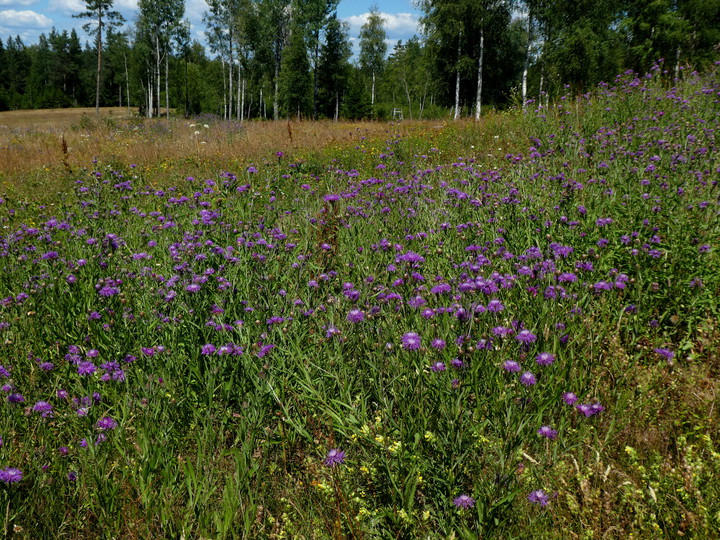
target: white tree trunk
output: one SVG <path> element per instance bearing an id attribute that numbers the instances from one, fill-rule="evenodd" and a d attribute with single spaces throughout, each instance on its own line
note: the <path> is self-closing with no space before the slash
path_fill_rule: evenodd
<path id="1" fill-rule="evenodd" d="M 243 78 L 242 82 L 241 101 L 239 108 L 240 108 L 240 121 L 244 123 L 245 115 L 245 98 L 246 80 Z"/>
<path id="2" fill-rule="evenodd" d="M 148 103 L 147 114 L 148 118 L 153 118 L 153 107 L 154 103 L 153 96 L 153 87 L 154 83 L 152 79 L 153 79 L 152 72 L 150 72 L 150 77 L 148 83 Z"/>
<path id="3" fill-rule="evenodd" d="M 461 53 L 460 39 L 458 42 L 458 49 L 457 54 L 458 66 L 456 72 L 455 95 L 455 103 L 454 120 L 458 119 L 460 115 L 460 68 L 459 64 Z"/>
<path id="4" fill-rule="evenodd" d="M 524 113 L 527 108 L 527 83 L 531 49 L 532 35 L 531 37 L 532 27 L 532 18 L 530 13 L 528 13 L 527 38 L 527 42 L 524 66 L 522 77 L 522 109 Z"/>
<path id="5" fill-rule="evenodd" d="M 482 88 L 483 70 L 484 48 L 484 22 L 482 27 L 481 25 L 480 36 L 480 49 L 478 67 L 477 92 L 476 93 L 476 105 L 475 120 L 477 121 L 480 119 L 482 102 Z"/>
<path id="6" fill-rule="evenodd" d="M 372 77 L 371 98 L 371 106 L 374 106 L 375 98 L 375 90 L 376 76 L 374 71 L 373 70 Z"/>
<path id="7" fill-rule="evenodd" d="M 158 108 L 158 117 L 162 116 L 161 115 L 159 107 L 160 107 L 161 89 L 161 61 L 159 39 L 159 35 L 156 34 L 156 93 L 156 97 Z"/>
<path id="8" fill-rule="evenodd" d="M 166 113 L 166 117 L 169 121 L 170 114 L 169 116 L 169 64 L 168 53 L 166 53 L 165 58 L 165 89 L 166 97 L 165 95 Z"/>
<path id="9" fill-rule="evenodd" d="M 276 60 L 275 69 L 274 85 L 273 106 L 273 118 L 276 122 L 279 118 L 278 88 L 279 70 L 279 64 Z"/>

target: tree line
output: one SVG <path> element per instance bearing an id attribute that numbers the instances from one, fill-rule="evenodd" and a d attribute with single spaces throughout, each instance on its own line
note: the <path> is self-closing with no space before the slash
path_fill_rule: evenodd
<path id="1" fill-rule="evenodd" d="M 208 113 L 241 121 L 250 118 L 388 118 L 396 108 L 407 118 L 480 115 L 484 106 L 498 107 L 547 100 L 569 90 L 578 94 L 626 70 L 646 71 L 661 58 L 668 77 L 680 76 L 684 65 L 703 70 L 720 56 L 720 0 L 419 0 L 422 34 L 388 48 L 384 17 L 374 5 L 359 33 L 359 54 L 353 58 L 348 25 L 337 18 L 338 0 L 209 0 L 205 18 L 207 47 L 191 39 L 183 0 L 139 0 L 136 22 L 128 28 L 110 0 L 85 0 L 85 11 L 75 16 L 84 20 L 85 45 L 74 29 L 41 34 L 36 44 L 25 45 L 19 36 L 0 39 L 0 110 L 86 106 L 118 106 L 132 108 L 151 118 L 174 110 L 187 116 Z"/>

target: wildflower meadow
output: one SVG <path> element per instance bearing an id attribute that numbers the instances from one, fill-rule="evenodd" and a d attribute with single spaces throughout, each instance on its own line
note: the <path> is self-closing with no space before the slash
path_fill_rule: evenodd
<path id="1" fill-rule="evenodd" d="M 18 176 L 4 176 L 0 209 L 0 519 L 5 535 L 32 538 L 490 538 L 720 537 L 720 327 L 720 86 L 717 69 L 673 79 L 659 64 L 647 76 L 628 72 L 587 94 L 487 115 L 478 123 L 426 122 L 406 129 L 390 123 L 368 138 L 358 129 L 352 139 L 300 150 L 272 140 L 254 161 L 188 175 L 152 172 L 129 155 L 91 156 L 82 167 L 60 167 L 53 193 Z M 223 122 L 192 129 L 222 132 Z"/>

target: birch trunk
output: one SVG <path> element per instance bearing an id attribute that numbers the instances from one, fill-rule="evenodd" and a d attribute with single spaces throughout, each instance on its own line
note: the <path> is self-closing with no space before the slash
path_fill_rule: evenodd
<path id="1" fill-rule="evenodd" d="M 375 107 L 374 106 L 375 96 L 375 90 L 376 76 L 374 70 L 372 73 L 371 99 L 371 106 Z"/>
<path id="2" fill-rule="evenodd" d="M 532 15 L 528 12 L 527 41 L 525 58 L 522 77 L 522 109 L 524 113 L 527 108 L 527 83 L 531 49 Z"/>
<path id="3" fill-rule="evenodd" d="M 481 113 L 482 99 L 483 60 L 484 58 L 484 22 L 482 27 L 481 25 L 480 36 L 480 49 L 478 67 L 477 94 L 476 92 L 476 105 L 475 120 L 479 121 Z"/>
<path id="4" fill-rule="evenodd" d="M 458 119 L 460 115 L 460 107 L 459 109 L 460 101 L 460 66 L 459 64 L 460 60 L 461 52 L 460 39 L 458 42 L 457 58 L 458 64 L 456 71 L 455 94 L 455 103 L 454 120 Z"/>
<path id="5" fill-rule="evenodd" d="M 279 120 L 279 111 L 278 94 L 279 88 L 278 90 L 279 68 L 279 64 L 276 59 L 275 68 L 274 86 L 273 105 L 273 118 L 275 121 Z"/>
<path id="6" fill-rule="evenodd" d="M 161 88 L 161 60 L 159 40 L 159 36 L 156 34 L 156 94 L 155 99 L 157 102 L 157 113 L 158 119 L 161 115 L 160 110 Z"/>
<path id="7" fill-rule="evenodd" d="M 169 121 L 169 82 L 169 64 L 168 53 L 166 53 L 165 58 L 165 89 L 166 97 L 165 95 L 166 113 L 166 117 Z"/>

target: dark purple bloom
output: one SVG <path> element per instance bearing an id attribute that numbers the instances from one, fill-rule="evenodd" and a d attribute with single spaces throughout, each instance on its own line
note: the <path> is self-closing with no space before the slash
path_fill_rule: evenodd
<path id="1" fill-rule="evenodd" d="M 606 409 L 597 402 L 589 404 L 580 404 L 575 407 L 586 417 L 591 417 L 596 415 L 600 413 Z"/>
<path id="2" fill-rule="evenodd" d="M 662 347 L 660 348 L 656 348 L 655 347 L 654 352 L 665 358 L 666 360 L 671 361 L 674 357 L 674 352 L 667 348 Z"/>
<path id="3" fill-rule="evenodd" d="M 430 369 L 434 372 L 440 372 L 445 371 L 446 367 L 444 363 L 439 361 L 433 363 L 430 367 Z"/>
<path id="4" fill-rule="evenodd" d="M 549 496 L 542 490 L 537 490 L 530 493 L 527 499 L 532 503 L 538 504 L 543 507 L 547 506 L 549 502 Z"/>
<path id="5" fill-rule="evenodd" d="M 113 418 L 107 416 L 100 419 L 96 424 L 97 428 L 102 431 L 111 430 L 116 428 L 118 424 Z"/>
<path id="6" fill-rule="evenodd" d="M 405 350 L 412 351 L 419 349 L 421 344 L 421 339 L 419 335 L 415 332 L 408 332 L 402 336 L 402 346 Z"/>
<path id="7" fill-rule="evenodd" d="M 503 363 L 503 369 L 508 372 L 512 373 L 519 372 L 521 368 L 520 364 L 516 361 L 512 360 L 508 360 Z"/>
<path id="8" fill-rule="evenodd" d="M 549 426 L 542 426 L 542 427 L 538 429 L 537 433 L 541 436 L 545 437 L 552 440 L 556 439 L 556 438 L 558 434 L 557 430 L 554 429 Z"/>
<path id="9" fill-rule="evenodd" d="M 39 401 L 33 406 L 32 411 L 41 413 L 41 417 L 47 417 L 52 416 L 53 407 L 50 403 L 43 401 Z"/>
<path id="10" fill-rule="evenodd" d="M 351 309 L 347 316 L 347 319 L 349 322 L 356 323 L 363 321 L 365 316 L 362 310 L 358 309 Z"/>
<path id="11" fill-rule="evenodd" d="M 476 503 L 475 499 L 465 494 L 463 494 L 453 500 L 453 504 L 460 509 L 468 509 L 474 507 L 475 503 Z"/>
<path id="12" fill-rule="evenodd" d="M 443 350 L 446 346 L 446 342 L 440 338 L 436 338 L 431 341 L 431 347 L 438 350 Z"/>
<path id="13" fill-rule="evenodd" d="M 568 405 L 574 405 L 578 400 L 578 398 L 575 393 L 571 392 L 566 392 L 562 394 L 562 401 Z"/>
<path id="14" fill-rule="evenodd" d="M 23 477 L 22 471 L 16 468 L 12 467 L 7 467 L 0 470 L 0 481 L 9 484 L 19 482 Z"/>
<path id="15" fill-rule="evenodd" d="M 536 341 L 537 337 L 528 330 L 523 329 L 514 337 L 523 344 L 528 344 L 532 343 Z"/>
<path id="16" fill-rule="evenodd" d="M 537 380 L 535 376 L 532 372 L 527 371 L 520 376 L 520 383 L 524 385 L 525 386 L 532 386 L 536 384 Z"/>
<path id="17" fill-rule="evenodd" d="M 556 359 L 554 355 L 550 353 L 546 352 L 542 352 L 536 356 L 536 361 L 538 365 L 546 366 L 551 365 Z"/>
<path id="18" fill-rule="evenodd" d="M 201 354 L 204 355 L 209 355 L 213 354 L 216 350 L 216 347 L 212 344 L 206 344 L 202 346 L 201 350 Z"/>
<path id="19" fill-rule="evenodd" d="M 336 465 L 344 463 L 345 457 L 346 457 L 345 452 L 339 449 L 331 449 L 328 453 L 324 461 L 325 466 L 335 467 Z"/>
<path id="20" fill-rule="evenodd" d="M 81 375 L 91 375 L 95 372 L 97 368 L 92 362 L 87 361 L 83 361 L 78 363 L 77 372 Z"/>

